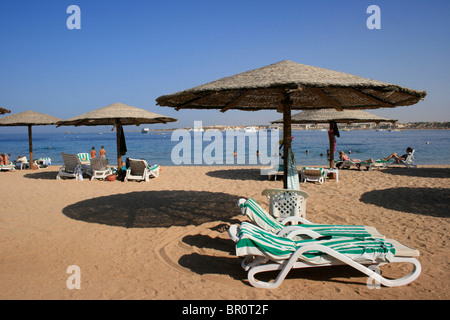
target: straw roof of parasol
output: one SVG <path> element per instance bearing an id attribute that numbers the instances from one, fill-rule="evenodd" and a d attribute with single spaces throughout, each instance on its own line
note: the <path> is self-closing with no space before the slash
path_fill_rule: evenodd
<path id="1" fill-rule="evenodd" d="M 55 124 L 62 119 L 49 115 L 29 110 L 27 111 L 7 116 L 0 119 L 0 126 L 24 126 L 33 125 L 31 126 L 40 125 L 51 125 Z"/>
<path id="2" fill-rule="evenodd" d="M 228 109 L 253 110 L 280 109 L 280 101 L 286 89 L 291 90 L 290 95 L 292 102 L 291 109 L 311 109 L 334 108 L 338 110 L 349 109 L 365 109 L 404 106 L 415 104 L 426 96 L 426 91 L 418 91 L 393 84 L 365 78 L 349 74 L 301 64 L 285 60 L 265 67 L 241 73 L 189 89 L 168 95 L 164 95 L 156 99 L 157 103 L 161 106 L 175 107 L 179 109 L 187 108 L 194 109 L 220 109 L 224 112 Z"/>
<path id="3" fill-rule="evenodd" d="M 59 121 L 57 126 L 64 125 L 85 126 L 108 125 L 115 125 L 119 120 L 122 125 L 138 125 L 143 124 L 164 123 L 177 121 L 177 119 L 164 116 L 153 112 L 119 103 L 115 103 L 105 107 L 65 120 Z"/>
<path id="4" fill-rule="evenodd" d="M 303 124 L 312 123 L 328 123 L 332 121 L 339 123 L 358 123 L 373 122 L 377 123 L 384 122 L 389 122 L 394 123 L 398 120 L 394 119 L 390 119 L 376 115 L 370 113 L 365 111 L 359 110 L 351 110 L 337 111 L 333 109 L 322 109 L 318 110 L 305 110 L 296 114 L 291 116 L 291 123 Z M 271 122 L 272 124 L 283 123 L 283 119 L 279 119 Z"/>
<path id="5" fill-rule="evenodd" d="M 4 114 L 12 112 L 11 111 L 7 109 L 0 107 L 0 114 Z"/>

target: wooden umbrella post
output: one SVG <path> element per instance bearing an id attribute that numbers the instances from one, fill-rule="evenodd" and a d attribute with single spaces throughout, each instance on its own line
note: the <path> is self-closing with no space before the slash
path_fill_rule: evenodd
<path id="1" fill-rule="evenodd" d="M 284 143 L 283 154 L 283 169 L 284 173 L 283 178 L 283 185 L 284 189 L 288 189 L 287 184 L 288 179 L 287 175 L 288 161 L 288 150 L 291 149 L 291 109 L 292 101 L 288 92 L 284 92 L 284 97 L 282 101 L 283 111 L 283 139 Z"/>
<path id="2" fill-rule="evenodd" d="M 116 130 L 117 148 L 117 153 L 118 169 L 118 173 L 120 173 L 122 169 L 122 159 L 120 150 L 121 140 L 120 129 L 118 128 L 122 128 L 122 125 L 119 120 L 117 120 L 116 125 Z"/>
<path id="3" fill-rule="evenodd" d="M 333 124 L 334 123 L 330 122 L 330 127 L 328 133 L 329 140 L 330 154 L 330 161 L 329 159 L 330 168 L 334 168 L 334 152 L 335 154 L 334 145 L 334 132 L 332 131 L 333 129 Z"/>
<path id="4" fill-rule="evenodd" d="M 28 129 L 29 147 L 29 169 L 32 169 L 33 167 L 33 154 L 32 137 L 32 125 L 28 125 Z"/>

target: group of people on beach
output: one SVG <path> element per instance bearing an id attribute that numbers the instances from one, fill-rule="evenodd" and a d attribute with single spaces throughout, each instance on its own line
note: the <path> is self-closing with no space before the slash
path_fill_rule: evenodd
<path id="1" fill-rule="evenodd" d="M 106 150 L 105 150 L 103 145 L 102 145 L 100 150 L 99 153 L 99 157 L 102 158 L 106 158 Z M 90 157 L 92 158 L 96 158 L 96 152 L 95 147 L 92 147 L 91 151 L 90 152 Z"/>

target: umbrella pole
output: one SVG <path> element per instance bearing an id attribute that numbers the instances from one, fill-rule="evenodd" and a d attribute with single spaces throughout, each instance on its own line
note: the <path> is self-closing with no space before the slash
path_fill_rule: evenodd
<path id="1" fill-rule="evenodd" d="M 122 128 L 122 125 L 118 122 L 117 122 L 116 126 L 116 130 L 117 148 L 117 155 L 118 167 L 118 171 L 119 173 L 122 169 L 122 159 L 120 150 L 121 140 L 120 132 L 119 127 Z"/>
<path id="2" fill-rule="evenodd" d="M 32 169 L 33 167 L 33 154 L 32 137 L 32 125 L 28 125 L 28 129 L 29 147 L 29 169 Z"/>
<path id="3" fill-rule="evenodd" d="M 282 101 L 283 109 L 283 139 L 284 143 L 283 156 L 283 172 L 284 170 L 283 179 L 283 185 L 284 189 L 288 189 L 287 183 L 288 179 L 287 175 L 288 159 L 288 150 L 291 149 L 291 106 L 292 102 L 290 98 L 290 94 L 286 92 Z"/>
<path id="4" fill-rule="evenodd" d="M 328 132 L 329 141 L 330 153 L 330 158 L 329 162 L 330 168 L 334 168 L 334 152 L 335 154 L 334 145 L 334 133 L 332 132 L 331 131 L 333 127 L 332 123 L 330 121 L 330 128 Z"/>

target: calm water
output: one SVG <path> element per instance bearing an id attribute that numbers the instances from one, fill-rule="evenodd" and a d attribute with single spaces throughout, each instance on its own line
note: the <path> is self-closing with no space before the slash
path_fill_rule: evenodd
<path id="1" fill-rule="evenodd" d="M 417 164 L 450 164 L 450 130 L 406 130 L 398 132 L 378 131 L 341 131 L 340 136 L 337 140 L 337 150 L 352 151 L 351 158 L 367 159 L 371 157 L 376 159 L 387 156 L 392 152 L 403 154 L 408 145 L 416 149 L 415 156 Z M 97 151 L 104 145 L 107 152 L 107 157 L 112 164 L 116 165 L 116 139 L 115 132 L 99 134 L 95 133 L 33 133 L 33 153 L 35 158 L 42 157 L 50 157 L 54 166 L 63 164 L 61 152 L 72 153 L 89 152 L 94 145 Z M 139 132 L 125 132 L 128 154 L 123 158 L 144 158 L 151 164 L 157 163 L 161 165 L 175 165 L 171 159 L 172 148 L 180 144 L 179 140 L 171 141 L 172 132 L 166 132 L 143 134 Z M 327 131 L 293 131 L 293 148 L 298 165 L 327 165 L 326 151 L 329 147 Z M 11 159 L 15 159 L 20 155 L 28 155 L 28 137 L 25 129 L 25 134 L 0 134 L 0 153 L 5 152 L 11 154 Z M 244 146 L 240 145 L 235 147 L 238 154 L 245 153 L 247 158 L 245 163 L 249 164 L 248 155 L 249 149 L 247 140 Z M 202 147 L 207 147 L 212 142 L 204 141 Z M 226 157 L 226 151 L 224 146 L 222 155 Z M 279 136 L 278 141 L 282 136 L 281 130 Z"/>

